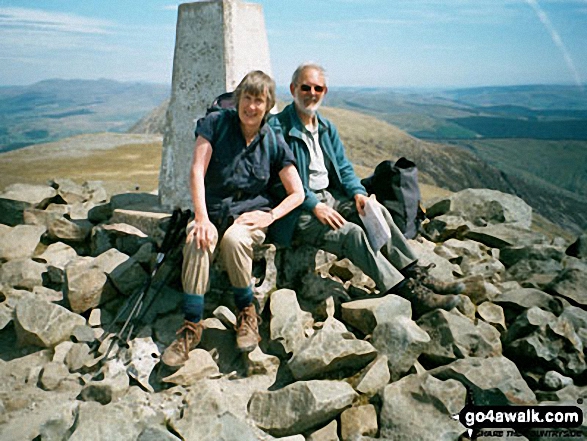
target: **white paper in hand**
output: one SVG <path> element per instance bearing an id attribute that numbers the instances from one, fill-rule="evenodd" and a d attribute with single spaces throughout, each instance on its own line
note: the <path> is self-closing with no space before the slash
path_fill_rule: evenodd
<path id="1" fill-rule="evenodd" d="M 373 250 L 378 251 L 382 248 L 382 246 L 390 240 L 391 236 L 391 232 L 388 224 L 386 223 L 382 213 L 380 204 L 376 200 L 373 194 L 366 202 L 364 209 L 365 214 L 360 216 L 363 223 L 371 246 Z"/>

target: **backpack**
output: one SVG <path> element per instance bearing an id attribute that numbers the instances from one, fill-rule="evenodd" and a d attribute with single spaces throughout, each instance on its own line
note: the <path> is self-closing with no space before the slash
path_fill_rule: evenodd
<path id="1" fill-rule="evenodd" d="M 418 183 L 417 168 L 414 162 L 402 157 L 395 162 L 388 160 L 382 162 L 375 167 L 374 174 L 360 181 L 370 194 L 375 194 L 379 202 L 387 208 L 397 226 L 407 239 L 412 239 L 417 235 L 422 221 L 426 216 L 420 205 L 421 196 Z"/>
<path id="2" fill-rule="evenodd" d="M 206 115 L 210 114 L 210 113 L 224 109 L 234 109 L 236 106 L 234 92 L 226 92 L 216 97 L 209 107 L 208 107 L 206 111 Z"/>

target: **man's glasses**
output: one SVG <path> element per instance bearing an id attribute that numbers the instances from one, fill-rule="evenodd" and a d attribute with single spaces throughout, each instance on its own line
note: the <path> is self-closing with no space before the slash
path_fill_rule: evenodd
<path id="1" fill-rule="evenodd" d="M 305 92 L 309 92 L 313 89 L 312 88 L 314 89 L 316 93 L 320 93 L 324 92 L 325 88 L 325 86 L 319 86 L 321 85 L 313 86 L 305 84 L 302 84 L 300 87 L 301 91 Z"/>

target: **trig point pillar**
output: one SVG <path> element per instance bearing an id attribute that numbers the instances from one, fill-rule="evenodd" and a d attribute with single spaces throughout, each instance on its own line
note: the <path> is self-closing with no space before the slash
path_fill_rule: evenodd
<path id="1" fill-rule="evenodd" d="M 170 208 L 177 207 L 193 209 L 189 188 L 189 171 L 193 154 L 195 121 L 205 115 L 207 108 L 215 97 L 225 92 L 234 90 L 240 81 L 249 71 L 259 69 L 271 75 L 269 50 L 263 14 L 261 5 L 234 0 L 211 0 L 179 5 L 174 57 L 171 98 L 166 115 L 163 149 L 159 180 L 159 197 L 162 206 Z"/>

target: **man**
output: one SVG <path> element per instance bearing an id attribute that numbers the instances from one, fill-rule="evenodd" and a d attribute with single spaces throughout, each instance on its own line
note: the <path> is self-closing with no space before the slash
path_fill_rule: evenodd
<path id="1" fill-rule="evenodd" d="M 236 344 L 242 352 L 252 351 L 259 342 L 257 315 L 253 302 L 252 275 L 253 245 L 263 243 L 269 226 L 302 203 L 304 196 L 303 186 L 294 165 L 296 161 L 282 136 L 265 123 L 267 115 L 275 103 L 275 82 L 262 71 L 253 71 L 246 75 L 235 91 L 236 108 L 214 112 L 197 122 L 196 139 L 190 177 L 190 185 L 195 217 L 188 226 L 182 274 L 185 322 L 178 332 L 179 336 L 164 352 L 161 360 L 169 366 L 180 366 L 187 361 L 189 353 L 200 341 L 203 330 L 202 320 L 204 305 L 204 295 L 209 289 L 209 268 L 213 259 L 219 254 L 227 270 L 238 311 Z M 287 195 L 276 205 L 268 189 L 280 181 Z"/>
<path id="2" fill-rule="evenodd" d="M 379 291 L 383 293 L 395 293 L 410 300 L 416 316 L 436 308 L 450 310 L 458 304 L 459 298 L 455 295 L 440 295 L 432 291 L 460 293 L 465 287 L 461 284 L 448 284 L 435 281 L 426 275 L 423 269 L 416 264 L 416 257 L 386 208 L 379 206 L 393 236 L 380 251 L 371 248 L 358 213 L 362 214 L 368 197 L 345 154 L 344 149 L 335 126 L 319 114 L 318 110 L 328 90 L 324 69 L 316 64 L 306 63 L 299 66 L 293 74 L 290 91 L 295 100 L 280 113 L 270 120 L 270 124 L 282 132 L 295 155 L 306 195 L 300 210 L 296 210 L 290 217 L 298 216 L 294 232 L 294 241 L 312 245 L 334 254 L 341 258 L 348 258 L 375 282 Z"/>

